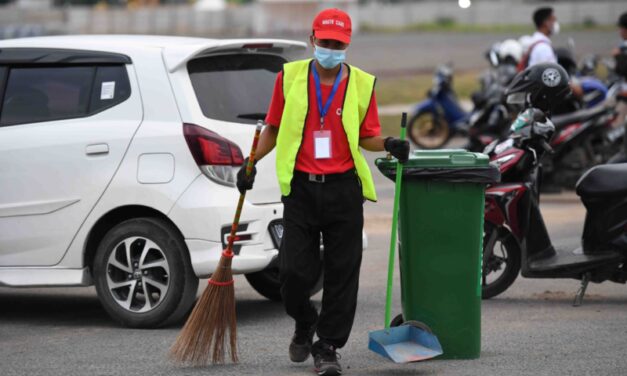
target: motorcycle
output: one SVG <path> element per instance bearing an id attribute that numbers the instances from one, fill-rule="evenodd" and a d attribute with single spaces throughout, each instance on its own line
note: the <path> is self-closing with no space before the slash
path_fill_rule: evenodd
<path id="1" fill-rule="evenodd" d="M 512 136 L 504 142 L 490 144 L 485 151 L 501 171 L 501 182 L 487 188 L 486 192 L 483 252 L 483 263 L 482 298 L 488 299 L 500 294 L 512 285 L 519 273 L 525 278 L 569 278 L 581 281 L 581 286 L 575 297 L 575 305 L 581 305 L 589 282 L 601 283 L 607 280 L 625 284 L 627 276 L 627 164 L 601 165 L 588 170 L 577 183 L 576 191 L 587 211 L 582 238 L 582 246 L 574 250 L 556 250 L 552 244 L 539 207 L 543 155 L 554 152 L 550 142 L 556 128 L 541 110 L 530 108 L 520 114 L 512 126 Z"/>
<path id="2" fill-rule="evenodd" d="M 558 192 L 563 188 L 572 189 L 583 172 L 593 166 L 607 162 L 610 158 L 620 150 L 624 133 L 624 127 L 615 128 L 612 126 L 616 113 L 613 105 L 608 104 L 589 109 L 580 110 L 569 114 L 553 116 L 551 120 L 556 129 L 556 134 L 550 142 L 553 152 L 545 154 L 542 159 L 543 171 L 543 192 Z"/>
<path id="3" fill-rule="evenodd" d="M 608 88 L 605 83 L 595 76 L 598 62 L 595 56 L 585 56 L 582 60 L 578 67 L 571 48 L 557 47 L 555 51 L 557 57 L 557 61 L 569 74 L 572 80 L 580 86 L 582 94 L 580 98 L 571 97 L 568 101 L 565 101 L 559 106 L 554 109 L 554 114 L 564 114 L 571 113 L 580 109 L 590 109 L 604 102 L 608 95 Z"/>
<path id="4" fill-rule="evenodd" d="M 512 104 L 506 102 L 504 94 L 507 86 L 516 74 L 516 66 L 510 63 L 499 62 L 490 71 L 483 74 L 480 79 L 481 89 L 471 95 L 475 110 L 470 114 L 467 124 L 468 143 L 463 148 L 473 152 L 482 152 L 488 144 L 496 140 L 503 140 L 507 138 L 510 124 L 514 120 L 517 113 L 521 110 L 520 106 Z"/>
<path id="5" fill-rule="evenodd" d="M 465 125 L 470 115 L 462 108 L 452 87 L 453 75 L 453 71 L 451 65 L 441 65 L 436 70 L 433 79 L 433 84 L 427 95 L 427 99 L 417 105 L 410 116 L 407 132 L 411 141 L 416 145 L 424 149 L 433 149 L 441 147 L 452 137 L 458 132 L 466 128 Z"/>
<path id="6" fill-rule="evenodd" d="M 411 141 L 420 148 L 427 149 L 439 148 L 448 142 L 450 138 L 458 134 L 468 136 L 468 144 L 463 148 L 473 151 L 481 151 L 492 141 L 496 139 L 502 139 L 511 121 L 511 107 L 503 102 L 503 94 L 505 86 L 516 73 L 513 67 L 498 64 L 494 68 L 483 74 L 480 78 L 481 89 L 472 94 L 473 109 L 469 112 L 465 111 L 460 104 L 452 87 L 453 71 L 449 65 L 440 66 L 434 75 L 432 88 L 428 91 L 428 99 L 418 104 L 410 116 L 408 124 L 408 134 Z"/>

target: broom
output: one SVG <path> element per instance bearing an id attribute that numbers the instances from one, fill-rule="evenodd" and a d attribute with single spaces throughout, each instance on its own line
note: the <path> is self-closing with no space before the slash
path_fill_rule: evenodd
<path id="1" fill-rule="evenodd" d="M 170 357 L 175 361 L 181 363 L 189 363 L 195 366 L 207 365 L 210 353 L 212 364 L 224 363 L 226 350 L 226 337 L 228 329 L 229 341 L 228 352 L 233 363 L 238 362 L 236 338 L 236 319 L 234 289 L 234 283 L 231 266 L 233 255 L 233 245 L 245 197 L 245 192 L 240 195 L 230 234 L 227 240 L 227 247 L 222 253 L 217 267 L 208 282 L 207 286 L 177 338 L 170 351 Z M 255 154 L 263 122 L 258 121 L 251 150 L 245 174 L 250 175 L 254 164 Z"/>

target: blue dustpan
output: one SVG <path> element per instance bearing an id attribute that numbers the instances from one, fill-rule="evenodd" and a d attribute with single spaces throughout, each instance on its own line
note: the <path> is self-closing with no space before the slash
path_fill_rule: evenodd
<path id="1" fill-rule="evenodd" d="M 395 190 L 390 245 L 385 313 L 385 329 L 369 333 L 369 349 L 398 363 L 403 363 L 423 360 L 432 358 L 442 354 L 442 348 L 437 338 L 425 324 L 409 321 L 402 325 L 394 328 L 390 328 L 390 320 L 392 297 L 392 289 L 396 242 L 397 217 L 401 187 L 402 171 L 401 163 L 397 163 L 396 169 Z M 405 140 L 407 114 L 403 112 L 401 124 L 401 139 Z"/>
<path id="2" fill-rule="evenodd" d="M 369 333 L 369 349 L 374 352 L 388 358 L 396 363 L 403 363 L 420 361 L 430 359 L 443 354 L 443 350 L 436 336 L 431 332 L 413 324 L 412 322 L 408 322 L 400 326 L 376 331 Z"/>

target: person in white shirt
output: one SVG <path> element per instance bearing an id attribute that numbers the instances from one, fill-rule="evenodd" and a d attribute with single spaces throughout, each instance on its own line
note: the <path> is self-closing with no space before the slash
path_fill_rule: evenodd
<path id="1" fill-rule="evenodd" d="M 555 35 L 559 32 L 559 24 L 555 15 L 552 7 L 543 7 L 536 10 L 533 15 L 533 20 L 536 27 L 536 31 L 532 36 L 529 47 L 527 67 L 542 63 L 557 63 L 557 58 L 551 44 L 550 36 Z"/>
<path id="2" fill-rule="evenodd" d="M 560 27 L 552 7 L 540 7 L 533 14 L 533 21 L 536 27 L 536 32 L 530 37 L 521 37 L 521 43 L 526 47 L 526 51 L 518 66 L 519 72 L 534 65 L 544 63 L 559 63 L 556 54 L 552 47 L 550 37 L 559 33 Z M 583 90 L 576 77 L 570 77 L 570 84 L 573 95 L 577 98 L 582 98 L 583 94 Z"/>

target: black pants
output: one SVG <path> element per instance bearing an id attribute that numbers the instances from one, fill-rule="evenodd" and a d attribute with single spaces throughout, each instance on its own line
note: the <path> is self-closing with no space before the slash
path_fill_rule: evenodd
<path id="1" fill-rule="evenodd" d="M 352 170 L 340 179 L 322 183 L 312 182 L 301 174 L 295 174 L 292 182 L 290 195 L 282 198 L 284 205 L 284 234 L 280 251 L 281 293 L 287 313 L 296 320 L 297 325 L 311 325 L 317 321 L 317 334 L 321 342 L 340 348 L 346 344 L 352 327 L 356 308 L 360 268 L 362 256 L 363 196 L 357 175 Z M 323 295 L 320 315 L 310 301 L 310 291 L 314 287 L 321 269 L 324 273 Z M 320 234 L 322 234 L 324 249 L 323 260 L 320 253 Z"/>

